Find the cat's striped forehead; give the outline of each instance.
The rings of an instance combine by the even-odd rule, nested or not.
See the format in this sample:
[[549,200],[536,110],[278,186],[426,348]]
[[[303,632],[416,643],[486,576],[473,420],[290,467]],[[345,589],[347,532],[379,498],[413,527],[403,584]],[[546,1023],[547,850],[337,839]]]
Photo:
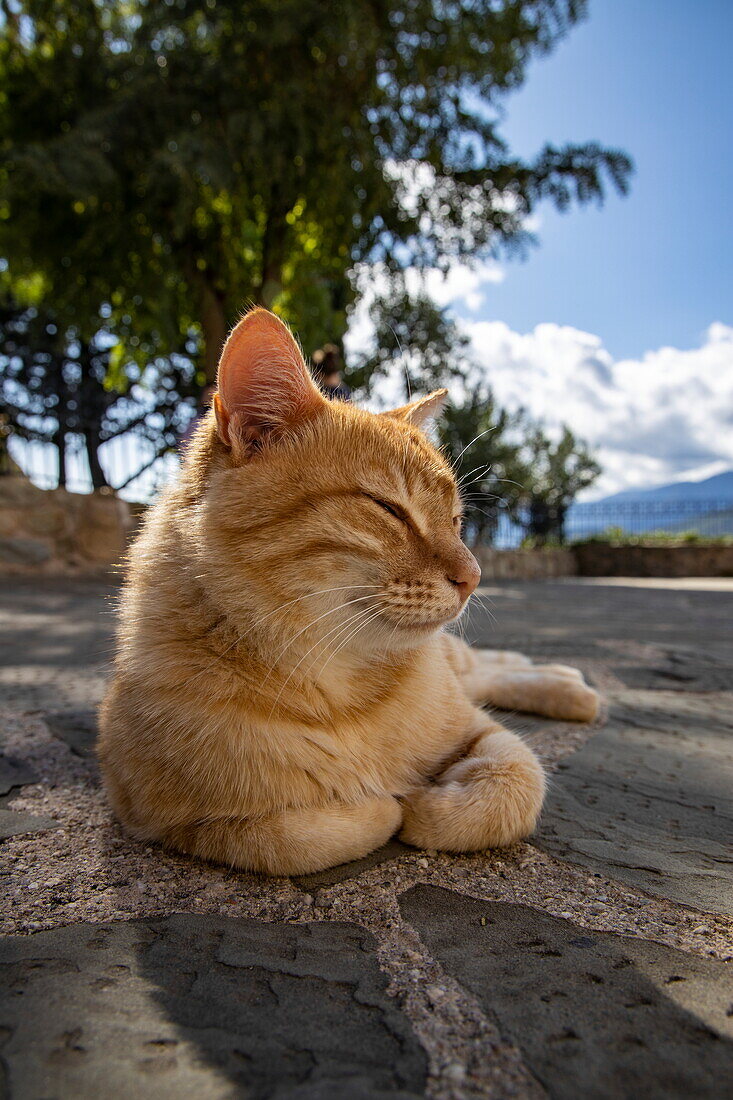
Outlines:
[[385,417],[346,408],[341,411],[347,422],[356,420],[361,430],[355,432],[353,451],[357,469],[362,469],[365,475],[372,474],[390,480],[411,498],[426,494],[440,501],[448,504],[457,498],[457,487],[452,469],[446,459],[422,431],[406,423]]
[[231,507],[238,507],[239,498],[246,500],[251,519],[270,511],[287,511],[336,497],[346,500],[355,493],[364,492],[392,498],[397,503],[414,505],[428,519],[457,511],[459,494],[451,465],[423,431],[392,415],[377,415],[353,405],[327,402],[316,415],[293,430],[269,440],[260,451],[239,460],[218,442],[212,415],[207,427],[208,446],[204,447],[204,432],[192,449],[191,474],[201,467],[200,489],[210,483],[209,473],[211,462],[237,473],[230,483]]

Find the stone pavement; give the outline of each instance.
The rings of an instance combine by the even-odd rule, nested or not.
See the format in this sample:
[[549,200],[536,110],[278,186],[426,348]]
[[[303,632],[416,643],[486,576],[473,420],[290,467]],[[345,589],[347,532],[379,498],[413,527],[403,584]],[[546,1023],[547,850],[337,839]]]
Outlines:
[[726,584],[626,584],[614,582],[502,583],[482,589],[468,619],[467,634],[475,642],[578,665],[608,698],[608,713],[594,729],[511,714],[505,720],[528,737],[555,772],[539,835],[509,850],[456,857],[391,844],[364,861],[297,879],[269,879],[197,863],[127,839],[112,819],[102,797],[92,753],[95,719],[111,645],[113,589],[84,581],[0,582],[0,690],[4,703],[0,737],[0,853],[4,888],[0,897],[0,1094],[15,1098],[325,1098],[419,1097],[718,1098],[733,1094],[733,592]]

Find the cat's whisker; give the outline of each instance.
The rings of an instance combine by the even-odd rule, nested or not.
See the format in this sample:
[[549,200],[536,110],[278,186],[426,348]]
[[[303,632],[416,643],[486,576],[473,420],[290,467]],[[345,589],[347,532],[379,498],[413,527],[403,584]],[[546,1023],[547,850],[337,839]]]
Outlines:
[[489,598],[485,597],[481,599],[480,605],[486,613],[494,626],[498,625],[498,620],[492,609],[492,602]]
[[324,619],[349,606],[366,600],[378,598],[377,594],[368,594],[343,603],[325,612],[307,624],[296,633],[280,650],[273,659],[273,665],[264,680],[263,684],[268,680],[273,670],[286,652],[295,642],[300,637]]
[[[472,495],[478,494],[483,495],[484,491],[481,487],[481,481],[485,475],[481,475],[481,476],[467,483],[465,487],[459,487],[459,496],[462,501],[467,499]],[[468,494],[465,490],[475,485],[478,487],[474,489],[473,494]]]
[[492,464],[490,460],[488,462],[479,463],[479,464],[464,473],[457,478],[457,483],[459,483],[467,477],[469,477],[481,469],[487,469],[491,467]]
[[369,585],[352,584],[328,588],[306,593],[282,604],[261,618],[258,622],[258,626],[274,615],[287,608],[305,599],[314,597],[318,595],[324,595],[339,591],[353,590],[370,588],[373,589],[380,587],[376,585]]
[[466,602],[457,620],[455,621],[459,637],[465,640],[465,636],[470,620],[471,604],[473,597],[472,594]]
[[403,615],[399,618],[394,627],[391,635],[390,640],[394,635],[398,629],[405,626],[409,626],[410,624],[408,620],[407,615],[403,613]]
[[492,463],[486,463],[467,472],[457,479],[457,486],[461,492],[465,486],[473,483],[488,475],[492,467]]
[[388,652],[393,638],[398,629],[403,625],[404,615],[395,624],[384,647],[385,651]]
[[491,516],[497,517],[501,515],[511,517],[514,511],[504,503],[501,497],[495,494],[479,490],[471,494],[461,495],[460,500],[464,510],[464,519],[470,522],[471,513],[481,512],[484,504],[491,506],[486,511]]
[[[370,623],[379,618],[382,613],[381,607],[371,614],[371,618],[365,618],[348,634],[346,638],[339,643],[337,647],[327,658],[324,664],[319,670],[317,674],[317,678],[322,677],[328,665],[343,647],[349,643],[360,631]],[[319,657],[316,657],[316,660],[311,664],[306,672],[306,676],[310,673]],[[367,610],[372,612],[372,609]]]
[[[465,504],[473,501],[490,500],[500,502],[505,499],[498,494],[486,491],[476,490],[474,493],[461,495],[461,501]],[[497,508],[497,511],[508,511],[508,508],[500,503]]]
[[495,477],[491,479],[496,485],[500,484],[511,485],[522,490],[524,487],[521,483],[517,482],[512,479],[504,478],[495,478]]
[[465,502],[472,499],[492,499],[501,500],[506,499],[497,494],[493,493],[487,490],[477,489],[470,493],[461,492],[461,500]]
[[480,439],[495,430],[497,426],[495,425],[480,433],[469,442],[458,455],[453,465],[454,465],[454,470],[467,450],[472,446]]
[[[246,634],[239,635],[219,654],[212,660],[212,665],[223,659],[231,651],[262,625],[265,621],[286,608],[295,604],[305,599],[319,595],[325,595],[336,591],[353,590],[367,588],[380,588],[375,585],[359,585],[355,584],[328,588],[307,593],[286,602],[265,615],[254,624],[253,630]],[[202,675],[209,673],[211,666],[207,667],[189,678],[187,683],[191,683]]]
[[[286,687],[298,669],[308,656],[332,634],[338,632],[352,623],[361,616],[369,613],[373,609],[369,608],[363,608],[358,611],[344,623],[339,623],[330,630],[303,654],[301,658],[290,672],[283,683],[276,697],[268,717],[269,722]],[[263,682],[263,686],[270,674],[268,672],[268,676]]]

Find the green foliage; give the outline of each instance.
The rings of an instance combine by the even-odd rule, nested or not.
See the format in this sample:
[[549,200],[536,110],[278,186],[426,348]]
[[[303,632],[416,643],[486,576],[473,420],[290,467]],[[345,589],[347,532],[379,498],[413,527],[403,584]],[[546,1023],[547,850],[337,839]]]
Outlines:
[[464,378],[470,367],[468,352],[469,340],[459,330],[447,311],[437,306],[424,289],[414,294],[407,288],[403,273],[394,273],[387,281],[387,286],[374,299],[369,310],[373,333],[370,350],[350,364],[347,380],[352,389],[371,394],[374,383],[389,376],[398,378],[406,400],[417,394],[426,393],[450,384],[452,380]]
[[482,378],[469,353],[469,342],[447,310],[438,306],[423,290],[412,295],[399,272],[388,281],[388,286],[374,299],[369,312],[374,331],[371,349],[352,364],[346,376],[351,387],[369,394],[380,380],[390,379],[392,388],[399,386],[405,399],[448,385],[452,396],[436,426],[438,440],[455,471],[463,490],[465,538],[470,542],[492,541],[502,510],[514,512],[522,494],[527,472],[519,456],[523,413],[512,414],[498,408],[491,389]]
[[733,535],[710,536],[695,529],[680,531],[659,530],[633,534],[620,527],[615,526],[588,537],[574,541],[573,545],[605,545],[618,547],[649,546],[683,546],[687,545],[718,546],[733,544]]
[[373,347],[353,365],[347,376],[350,385],[369,393],[376,382],[390,377],[392,386],[400,385],[406,397],[449,385],[452,397],[437,425],[438,440],[456,471],[464,503],[466,539],[473,544],[494,540],[502,514],[526,529],[526,544],[536,546],[563,543],[565,513],[580,491],[590,486],[600,473],[600,466],[567,426],[555,442],[521,409],[510,411],[500,408],[490,386],[470,355],[468,342],[447,309],[438,307],[425,293],[409,294],[402,276],[396,276],[370,307],[374,332]]
[[[175,446],[192,413],[195,382],[191,360],[185,357],[150,362],[142,372],[134,361],[120,360],[112,372],[111,361],[117,349],[110,332],[100,329],[91,340],[84,340],[75,329],[63,329],[51,313],[7,303],[0,305],[0,423],[22,439],[54,443],[58,452],[60,486],[66,483],[66,455],[69,445],[85,451],[94,489],[108,485],[98,452],[103,443],[132,430],[152,443],[156,457]],[[109,382],[114,372],[116,385]]]
[[455,256],[476,260],[500,247],[525,245],[524,220],[543,198],[561,207],[601,199],[608,182],[623,192],[632,166],[624,154],[593,144],[546,148],[527,163],[513,157],[499,133],[502,97],[523,82],[530,58],[551,48],[586,11],[582,0],[427,0],[324,3],[320,0],[70,0],[4,0],[0,12],[0,257],[4,258],[2,280],[19,301],[50,307],[61,324],[92,340],[102,318],[119,343],[118,360],[134,359],[141,368],[153,355],[169,355],[195,337],[200,365],[211,378],[224,334],[247,301],[268,303],[295,325],[307,351],[344,333],[353,292],[348,273],[358,262],[379,260],[394,270],[409,264],[446,266]]
[[552,507],[567,508],[581,491],[591,486],[600,474],[601,468],[584,443],[578,440],[567,426],[563,428],[560,438],[555,442],[548,439],[541,427],[536,425],[524,444],[527,461],[533,472],[531,491],[533,495]]
[[520,542],[520,549],[538,551],[538,552],[558,549],[566,545],[564,538],[562,539],[556,535],[525,535]]
[[449,404],[437,428],[440,443],[451,460],[457,475],[464,505],[464,527],[466,540],[473,544],[493,542],[502,513],[516,521],[530,473],[523,460],[521,452],[522,431],[525,418],[522,411],[511,413],[498,407],[491,389],[484,382],[469,387],[463,399]]
[[537,545],[552,543],[561,545],[565,542],[564,530],[567,511],[579,493],[592,485],[601,472],[601,468],[584,443],[578,440],[566,425],[558,441],[550,440],[540,426],[535,425],[525,440],[524,453],[530,474],[527,485],[524,522],[528,537]]
[[449,454],[457,456],[462,495],[465,502],[467,525],[474,542],[493,541],[502,513],[525,529],[524,546],[538,547],[564,544],[565,515],[578,494],[592,483],[602,470],[584,445],[565,427],[559,440],[553,442],[538,425],[532,423],[522,409],[511,412],[498,407],[490,389],[481,383],[468,387],[469,391],[462,403],[449,407],[439,428],[441,441]]

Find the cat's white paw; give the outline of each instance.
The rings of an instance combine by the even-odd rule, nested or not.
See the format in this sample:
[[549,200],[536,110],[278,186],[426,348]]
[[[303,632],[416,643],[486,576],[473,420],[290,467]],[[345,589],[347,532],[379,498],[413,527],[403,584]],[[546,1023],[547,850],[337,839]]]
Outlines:
[[482,667],[499,668],[513,666],[531,666],[531,659],[521,653],[516,651],[487,649],[481,648],[474,651]]
[[535,828],[544,801],[545,777],[541,764],[531,749],[514,734],[501,730],[481,739],[481,755],[471,755],[451,766],[434,785],[420,789],[403,800],[403,825],[400,838],[411,845],[452,851],[468,851],[507,846],[530,834]]
[[532,691],[532,697],[534,701],[533,712],[552,718],[566,721],[591,722],[597,717],[600,706],[600,695],[586,684],[581,674],[578,670],[564,666],[537,666],[532,670],[535,674],[535,684]]
[[505,710],[529,713],[559,720],[589,722],[596,718],[600,704],[599,694],[588,686],[578,670],[562,665],[534,665],[528,662],[524,665],[487,666],[476,670],[463,680],[469,697],[477,704],[494,706]]

